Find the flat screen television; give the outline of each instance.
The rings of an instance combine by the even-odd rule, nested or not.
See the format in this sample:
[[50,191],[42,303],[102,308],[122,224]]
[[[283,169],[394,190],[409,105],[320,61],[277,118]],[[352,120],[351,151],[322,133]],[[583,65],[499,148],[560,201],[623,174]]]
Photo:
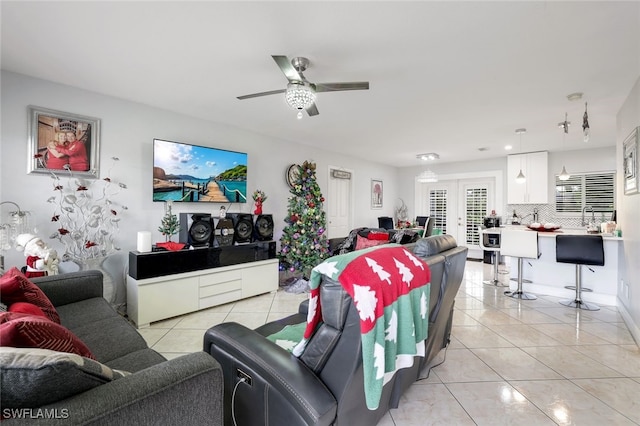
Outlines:
[[248,155],[245,153],[170,141],[154,139],[153,146],[153,201],[196,202],[247,203],[247,161]]

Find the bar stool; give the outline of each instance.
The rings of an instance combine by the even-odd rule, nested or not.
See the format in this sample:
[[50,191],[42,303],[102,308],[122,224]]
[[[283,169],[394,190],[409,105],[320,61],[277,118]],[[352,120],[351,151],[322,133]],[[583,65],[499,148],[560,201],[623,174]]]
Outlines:
[[[482,227],[479,227],[479,244],[480,248],[484,251],[490,251],[493,259],[493,278],[490,280],[484,280],[482,284],[488,285],[492,285],[496,287],[506,287],[509,285],[500,283],[498,279],[498,270],[500,255],[500,248],[499,237],[494,244],[491,242],[488,236],[489,234],[484,233]],[[487,237],[488,244],[485,244],[485,237]]]
[[582,281],[581,266],[585,265],[604,266],[604,249],[602,236],[598,235],[556,235],[556,261],[560,263],[568,263],[575,264],[576,268],[575,276],[576,280],[576,286],[565,286],[565,288],[575,290],[575,300],[565,300],[558,302],[569,307],[593,311],[601,309],[596,305],[582,301],[581,296],[582,291],[590,292],[593,290],[582,287]]
[[515,291],[505,291],[504,294],[510,297],[525,300],[534,300],[538,298],[534,295],[529,293],[525,293],[522,289],[523,277],[523,262],[524,258],[529,258],[536,259],[539,257],[538,242],[538,234],[536,231],[524,230],[514,230],[504,228],[501,232],[501,241],[500,246],[501,254],[505,256],[518,257],[518,265],[517,288]]

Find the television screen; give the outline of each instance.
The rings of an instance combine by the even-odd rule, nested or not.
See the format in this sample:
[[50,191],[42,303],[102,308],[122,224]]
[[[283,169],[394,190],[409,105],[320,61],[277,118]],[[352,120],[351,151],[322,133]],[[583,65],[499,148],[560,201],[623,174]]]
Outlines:
[[154,138],[153,151],[153,201],[196,202],[247,203],[247,154],[243,153],[207,147],[162,140]]

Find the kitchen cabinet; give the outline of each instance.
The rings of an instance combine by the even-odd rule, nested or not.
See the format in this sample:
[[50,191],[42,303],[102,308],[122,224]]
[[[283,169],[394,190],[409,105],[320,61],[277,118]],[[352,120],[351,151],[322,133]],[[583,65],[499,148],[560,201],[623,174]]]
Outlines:
[[[547,204],[549,200],[548,175],[548,151],[520,154],[508,155],[507,160],[507,204]],[[516,183],[516,177],[521,169],[526,179],[525,183]]]

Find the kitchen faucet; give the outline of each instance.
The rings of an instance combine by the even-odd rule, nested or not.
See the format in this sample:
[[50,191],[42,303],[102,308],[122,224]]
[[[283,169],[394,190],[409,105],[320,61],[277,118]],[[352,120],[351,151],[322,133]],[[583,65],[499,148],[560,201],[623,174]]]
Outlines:
[[533,213],[530,213],[523,216],[517,216],[519,219],[519,223],[521,224],[523,219],[528,218],[526,217],[532,216],[532,219],[534,223],[537,223],[538,221],[538,209],[536,208],[534,208]]
[[586,222],[585,221],[585,211],[589,208],[592,214],[592,222],[595,223],[595,214],[594,210],[592,206],[585,205],[582,210],[582,217],[581,222],[582,226],[585,226],[589,224]]

